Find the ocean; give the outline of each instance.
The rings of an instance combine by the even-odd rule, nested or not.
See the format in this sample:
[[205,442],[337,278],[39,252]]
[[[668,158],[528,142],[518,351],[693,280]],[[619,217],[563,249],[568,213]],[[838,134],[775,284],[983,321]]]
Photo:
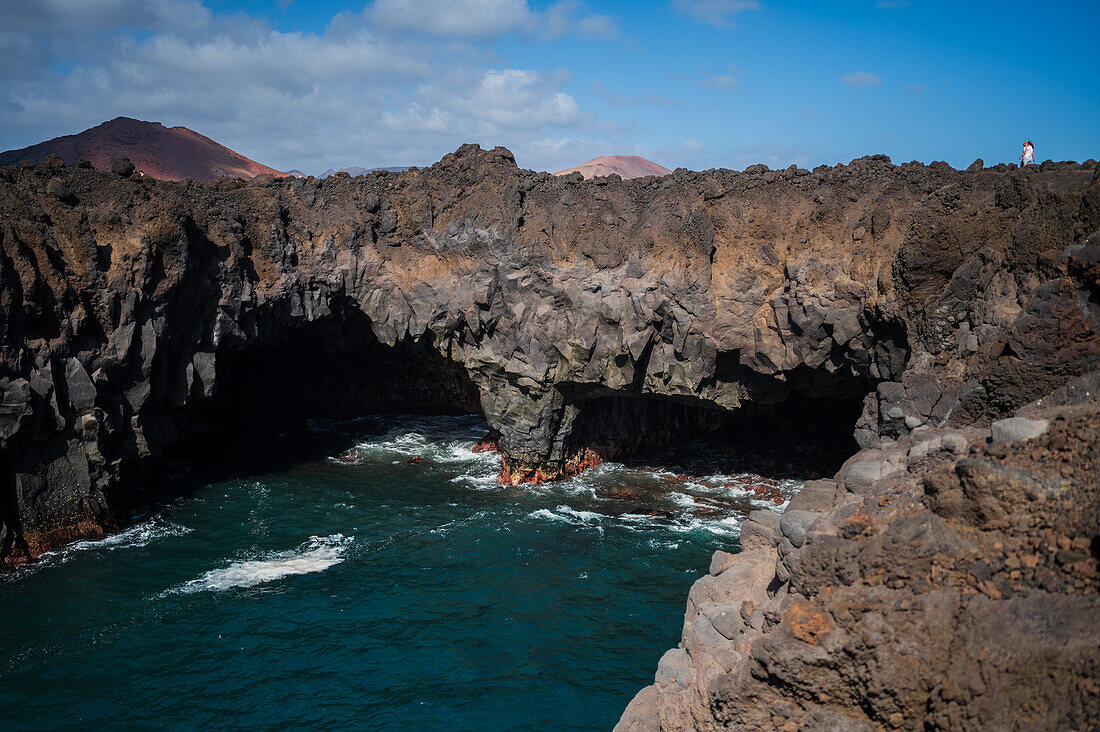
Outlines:
[[704,572],[715,549],[737,551],[739,521],[756,507],[780,510],[802,481],[708,469],[706,457],[661,456],[628,465],[607,463],[571,480],[513,487],[496,485],[500,456],[470,451],[487,427],[478,417],[376,416],[345,423],[314,423],[314,430],[354,433],[354,447],[272,472],[197,482],[185,495],[136,518],[132,527],[100,541],[78,543],[45,556],[39,563],[0,574],[0,715],[4,729],[138,729],[317,728],[489,730],[610,730],[635,692],[651,682],[660,655],[678,642],[688,589]]

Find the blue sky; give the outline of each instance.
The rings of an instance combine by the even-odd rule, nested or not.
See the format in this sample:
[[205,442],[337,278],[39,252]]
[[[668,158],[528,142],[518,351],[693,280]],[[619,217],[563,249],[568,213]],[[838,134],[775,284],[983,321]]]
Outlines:
[[427,165],[464,142],[509,146],[523,167],[553,170],[608,153],[639,154],[672,168],[742,167],[760,161],[774,167],[844,162],[864,154],[887,153],[897,162],[945,160],[960,168],[980,156],[988,163],[1016,160],[1022,139],[1033,139],[1040,160],[1100,158],[1100,66],[1095,57],[1100,4],[875,0],[784,2],[777,0],[653,0],[649,2],[554,0],[319,0],[7,0],[0,8],[0,149],[20,147],[123,115],[190,127],[266,164],[312,172],[347,165]]

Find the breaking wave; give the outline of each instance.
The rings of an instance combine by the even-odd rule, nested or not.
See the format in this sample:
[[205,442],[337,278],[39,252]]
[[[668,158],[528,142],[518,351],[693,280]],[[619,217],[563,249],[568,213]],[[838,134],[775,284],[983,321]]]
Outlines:
[[[705,468],[709,458],[705,452],[694,455],[687,466],[676,468],[631,466],[608,461],[573,478],[539,485],[501,486],[496,482],[501,467],[499,454],[488,452],[475,453],[472,448],[488,431],[484,421],[476,417],[421,417],[404,415],[393,417],[377,417],[356,421],[355,426],[367,429],[369,435],[344,454],[330,458],[331,462],[356,466],[415,463],[409,470],[434,469],[451,473],[445,478],[456,487],[488,492],[513,491],[526,507],[519,516],[534,521],[566,523],[602,531],[605,526],[619,526],[631,529],[665,529],[677,534],[703,531],[718,537],[738,538],[740,523],[750,511],[764,508],[781,511],[805,481],[793,478],[772,478],[748,472],[724,473]],[[331,425],[316,424],[315,429],[332,429]],[[530,502],[543,503],[531,510]]]
[[110,535],[98,540],[83,540],[40,555],[35,563],[21,565],[7,572],[0,572],[0,581],[12,581],[45,568],[65,564],[80,555],[98,551],[111,551],[145,547],[164,538],[183,536],[191,532],[191,528],[157,517],[136,524],[123,531]]
[[188,594],[206,591],[222,591],[234,588],[246,588],[296,575],[320,572],[344,561],[344,555],[355,537],[346,537],[341,534],[334,534],[326,537],[313,537],[295,549],[272,554],[260,559],[235,562],[226,567],[209,571],[177,588],[173,592]]

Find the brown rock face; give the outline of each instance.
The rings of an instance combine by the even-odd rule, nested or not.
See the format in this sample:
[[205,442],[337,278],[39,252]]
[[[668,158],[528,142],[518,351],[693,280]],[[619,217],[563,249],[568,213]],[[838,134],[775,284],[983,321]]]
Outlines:
[[[925,720],[1003,720],[998,700],[1020,686],[1009,675],[981,690],[965,686],[965,668],[937,695],[952,701],[941,708],[928,702],[940,657],[925,658],[918,637],[964,638],[972,659],[1018,618],[1050,608],[1049,632],[1018,652],[1038,654],[1093,606],[1095,514],[1087,512],[1070,528],[1064,563],[1074,580],[1050,578],[1034,543],[1012,550],[1022,568],[1016,578],[964,564],[983,532],[1004,532],[1034,504],[988,500],[990,480],[965,461],[980,429],[1100,366],[1100,300],[1095,277],[1100,254],[1100,182],[1092,168],[1070,163],[959,172],[941,164],[895,166],[881,155],[817,170],[684,172],[619,182],[520,171],[508,150],[464,146],[429,169],[346,178],[167,183],[48,163],[0,169],[0,495],[6,549],[23,531],[35,544],[104,526],[166,450],[185,441],[200,421],[243,433],[284,417],[351,416],[374,410],[479,411],[492,428],[508,479],[548,479],[728,425],[738,414],[760,419],[797,405],[803,423],[847,424],[864,450],[775,524],[759,523],[742,567],[726,567],[689,606],[684,647],[665,655],[657,681],[624,716],[624,726],[823,725],[921,726]],[[962,466],[951,476],[930,477],[938,497],[922,503],[928,456]],[[1089,636],[1076,636],[1054,667],[1088,662]],[[1095,493],[1095,478],[1068,457],[1066,478]],[[1022,434],[1034,425],[1006,422],[996,434]],[[1008,655],[980,671],[1011,667]],[[905,626],[910,600],[921,613]]]
[[[752,514],[741,529],[746,549],[740,554],[717,553],[710,573],[693,586],[685,619],[679,676],[691,682],[671,685],[658,668],[654,685],[640,692],[624,714],[618,729],[1093,729],[1100,718],[1096,679],[1100,657],[1100,477],[1100,369],[1072,381],[989,428],[924,428],[859,453],[830,481],[809,482],[780,518],[763,511]],[[725,576],[752,568],[754,582],[741,580],[714,591]],[[759,553],[770,548],[775,554],[760,583]],[[705,591],[707,603],[692,602]],[[739,610],[740,622],[725,619]]]
[[77,134],[63,136],[25,148],[0,153],[0,165],[12,165],[23,161],[38,162],[52,154],[60,156],[68,165],[76,165],[82,158],[100,170],[111,170],[114,157],[128,157],[140,173],[162,180],[181,180],[210,181],[221,176],[250,178],[264,173],[282,177],[286,174],[252,160],[196,132],[181,126],[167,128],[159,123],[120,117]]

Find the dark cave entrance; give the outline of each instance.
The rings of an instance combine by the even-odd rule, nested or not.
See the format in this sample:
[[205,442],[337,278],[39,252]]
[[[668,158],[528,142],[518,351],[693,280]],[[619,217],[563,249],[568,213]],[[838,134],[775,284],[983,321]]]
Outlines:
[[378,414],[458,415],[482,413],[477,389],[460,366],[437,352],[429,335],[417,340],[401,340],[391,346],[378,340],[367,317],[352,307],[337,307],[337,314],[296,327],[284,327],[263,345],[219,352],[215,393],[192,406],[184,416],[188,438],[166,449],[166,459],[222,473],[252,473],[287,467],[292,463],[331,454],[353,444],[357,434],[354,424],[347,429],[318,429],[318,422],[347,421]]
[[[429,335],[388,345],[376,338],[369,319],[350,303],[334,302],[332,315],[297,326],[277,312],[269,315],[257,344],[224,344],[217,358],[216,392],[186,410],[179,425],[186,438],[166,448],[165,458],[206,472],[252,474],[290,467],[293,463],[335,454],[351,446],[362,436],[353,423],[343,430],[315,430],[315,421],[345,421],[378,414],[482,414],[479,392],[462,367],[439,353]],[[587,450],[604,460],[658,464],[674,452],[694,450],[701,443],[727,465],[738,464],[750,469],[815,477],[831,475],[858,449],[853,432],[871,384],[851,374],[805,369],[787,373],[781,380],[740,369],[732,375],[749,393],[740,408],[728,411],[702,399],[613,390],[589,384],[558,384],[568,407],[559,454],[565,462],[564,475],[584,466]]]
[[592,391],[582,395],[573,393],[568,396],[580,410],[565,445],[567,455],[589,447],[603,459],[641,464],[672,460],[701,448],[727,466],[742,466],[746,471],[797,474],[810,478],[833,476],[843,462],[859,449],[854,433],[869,386],[864,380],[802,372],[780,386],[758,392],[771,400],[745,401],[740,408],[728,411],[701,399],[629,392]]

